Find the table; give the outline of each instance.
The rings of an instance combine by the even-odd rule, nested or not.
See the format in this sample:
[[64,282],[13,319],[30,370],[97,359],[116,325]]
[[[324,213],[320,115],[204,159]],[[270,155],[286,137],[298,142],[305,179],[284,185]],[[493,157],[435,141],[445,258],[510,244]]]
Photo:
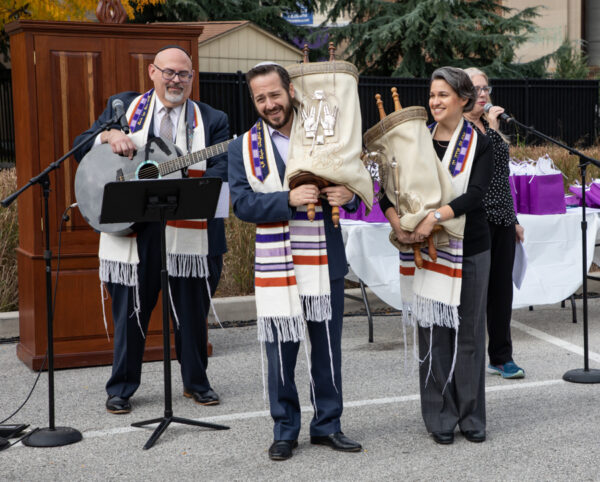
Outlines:
[[[534,215],[518,215],[519,222],[525,228],[525,239],[524,246],[528,259],[527,270],[520,289],[514,289],[513,308],[545,304],[557,303],[571,296],[582,285],[581,262],[581,207],[567,209],[567,214],[538,216]],[[369,223],[362,221],[341,220],[342,229],[348,262],[352,270],[379,298],[396,309],[401,309],[399,275],[399,263],[398,252],[387,239],[391,228],[387,223]],[[599,210],[587,208],[585,213],[588,225],[587,238],[587,249],[588,271],[594,256],[594,247],[600,224],[598,217]]]

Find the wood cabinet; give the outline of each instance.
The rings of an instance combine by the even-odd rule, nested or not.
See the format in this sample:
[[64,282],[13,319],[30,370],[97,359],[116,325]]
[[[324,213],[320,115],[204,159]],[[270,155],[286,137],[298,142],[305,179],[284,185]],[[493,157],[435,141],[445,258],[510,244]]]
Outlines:
[[[194,70],[198,67],[198,39],[203,27],[175,25],[102,24],[91,22],[18,21],[5,26],[10,36],[16,144],[17,185],[21,186],[69,150],[75,137],[89,127],[104,109],[110,96],[118,92],[129,90],[144,92],[152,86],[146,70],[157,50],[166,45],[176,44],[186,49],[192,56]],[[72,157],[51,173],[50,226],[43,226],[42,195],[40,186],[32,186],[18,198],[19,241],[18,256],[20,341],[17,347],[17,356],[34,370],[41,366],[46,350],[46,300],[44,247],[44,229],[50,229],[53,289],[57,289],[54,320],[55,367],[87,366],[112,363],[112,326],[110,298],[106,295],[105,306],[111,340],[107,339],[103,319],[97,254],[99,235],[88,226],[76,208],[71,210],[70,219],[64,222],[60,239],[60,267],[58,280],[59,231],[64,210],[75,201],[73,184],[77,163]],[[161,308],[159,303],[152,317],[147,338],[145,360],[162,359]],[[199,98],[198,83],[193,87],[192,98]]]

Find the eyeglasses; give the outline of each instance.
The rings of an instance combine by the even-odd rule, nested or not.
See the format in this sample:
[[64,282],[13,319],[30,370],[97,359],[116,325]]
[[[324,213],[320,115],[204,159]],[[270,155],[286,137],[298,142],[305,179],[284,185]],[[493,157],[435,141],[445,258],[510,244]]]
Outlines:
[[178,72],[171,69],[162,69],[154,64],[152,65],[161,72],[163,79],[168,81],[173,80],[178,75],[180,83],[186,83],[190,81],[193,77],[193,72],[183,71]]
[[476,86],[474,87],[477,94],[478,95],[482,92],[489,95],[492,91],[492,87],[490,86],[486,86],[480,87]]

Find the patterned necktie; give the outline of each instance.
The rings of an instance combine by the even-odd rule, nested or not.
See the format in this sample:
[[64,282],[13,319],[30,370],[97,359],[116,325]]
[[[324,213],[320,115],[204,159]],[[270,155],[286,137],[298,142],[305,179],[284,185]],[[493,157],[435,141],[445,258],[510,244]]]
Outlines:
[[163,115],[160,126],[160,132],[159,130],[160,137],[164,139],[173,142],[173,123],[170,116],[171,109],[164,107],[163,111]]

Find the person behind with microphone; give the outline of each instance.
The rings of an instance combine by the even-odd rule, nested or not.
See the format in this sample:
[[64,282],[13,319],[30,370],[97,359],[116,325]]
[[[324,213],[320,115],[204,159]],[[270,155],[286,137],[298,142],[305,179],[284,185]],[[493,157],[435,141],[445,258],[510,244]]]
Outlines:
[[[75,139],[75,144],[102,123],[115,119],[115,123],[73,154],[78,162],[95,144],[108,143],[115,154],[132,158],[137,149],[142,149],[149,138],[158,137],[172,142],[184,153],[196,151],[229,139],[228,115],[200,102],[189,100],[195,78],[189,53],[177,45],[169,45],[158,51],[147,71],[154,87],[146,93],[122,92],[111,97],[105,110],[91,128]],[[100,277],[111,296],[114,325],[114,352],[112,373],[106,385],[107,395],[106,408],[109,413],[121,414],[131,412],[130,398],[140,385],[145,339],[149,321],[160,291],[161,251],[160,243],[161,231],[159,223],[137,223],[131,237],[120,237],[102,233],[100,239]],[[207,376],[207,316],[210,304],[209,290],[214,293],[221,274],[222,257],[226,250],[223,218],[168,223],[166,230],[169,282],[177,357],[181,365],[183,395],[202,405],[219,404],[219,397],[212,389]],[[186,174],[192,177],[218,177],[227,182],[227,155],[223,154],[190,166]],[[122,132],[126,126],[132,131],[128,134]]]
[[491,88],[485,73],[475,68],[469,68],[464,71],[470,76],[477,92],[477,100],[472,110],[464,115],[480,132],[491,140],[494,155],[493,159],[494,171],[490,186],[483,200],[491,238],[491,261],[487,305],[487,326],[489,339],[488,350],[489,359],[488,372],[510,379],[525,377],[525,371],[515,363],[512,357],[513,351],[510,326],[513,294],[512,269],[515,255],[515,242],[524,242],[524,230],[518,223],[514,208],[509,182],[509,149],[506,138],[499,131],[499,118],[510,122],[510,117],[505,114],[502,107],[492,105],[490,98]]

